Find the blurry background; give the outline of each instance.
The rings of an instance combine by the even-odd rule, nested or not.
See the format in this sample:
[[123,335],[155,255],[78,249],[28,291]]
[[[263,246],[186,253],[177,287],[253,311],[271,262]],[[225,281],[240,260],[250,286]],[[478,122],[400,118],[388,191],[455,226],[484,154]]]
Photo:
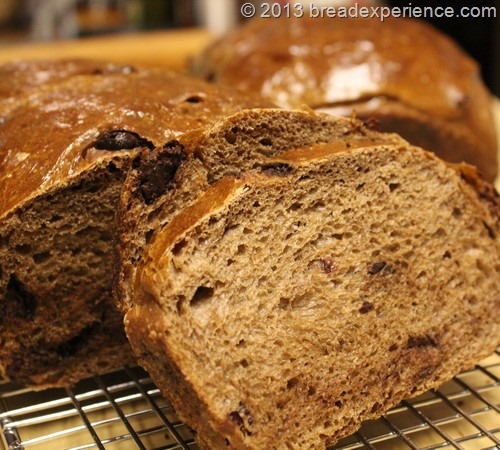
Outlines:
[[[104,34],[127,33],[151,30],[161,30],[204,27],[216,34],[220,34],[244,21],[239,12],[239,6],[249,0],[0,0],[0,53],[3,47],[22,42],[36,42],[75,39]],[[433,24],[451,36],[471,55],[481,64],[484,79],[495,95],[500,96],[500,27],[498,18],[480,19],[444,19],[429,19]],[[353,4],[355,1],[332,1],[325,0],[310,2],[323,5],[334,4]],[[498,13],[500,6],[498,1],[474,2],[474,6],[497,6]],[[385,1],[384,4],[395,6],[408,6],[411,2],[397,2]],[[449,4],[457,8],[462,4],[470,6],[472,2],[463,2],[455,1]],[[381,2],[358,0],[359,5],[376,4]],[[258,8],[262,1],[252,1]],[[283,4],[288,2],[274,0]]]

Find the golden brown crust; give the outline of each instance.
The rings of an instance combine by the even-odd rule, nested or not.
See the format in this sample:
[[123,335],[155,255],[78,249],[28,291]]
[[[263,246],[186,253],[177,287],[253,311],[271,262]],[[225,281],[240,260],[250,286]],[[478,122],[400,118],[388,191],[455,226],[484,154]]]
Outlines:
[[316,18],[297,18],[256,20],[215,42],[194,64],[193,71],[209,79],[231,85],[243,90],[258,92],[284,107],[300,107],[303,103],[315,109],[329,110],[349,116],[353,109],[362,119],[377,118],[382,124],[382,130],[397,132],[414,144],[435,152],[440,156],[455,162],[467,161],[479,167],[489,181],[493,180],[497,170],[496,151],[496,139],[490,105],[491,97],[481,80],[478,65],[447,37],[425,23],[414,20],[394,19],[382,22],[374,19]]
[[312,108],[380,96],[398,99],[402,102],[442,117],[457,118],[457,106],[468,99],[471,86],[479,82],[477,64],[465,55],[451,40],[423,22],[401,19],[387,20],[328,18],[323,19],[303,17],[253,20],[245,27],[223,38],[209,49],[200,72],[206,76],[245,89],[259,91],[272,98],[278,99],[283,106],[296,107],[306,104]]
[[85,59],[68,58],[66,59],[48,59],[26,60],[15,60],[0,66],[0,98],[6,98],[25,93],[45,84],[59,81],[79,75],[106,74],[123,72],[126,73],[135,70],[132,66],[111,64],[104,62]]
[[[95,143],[103,133],[113,130],[127,130],[151,142],[152,146],[161,145],[186,130],[197,128],[219,116],[244,104],[237,96],[233,98],[221,89],[166,70],[139,70],[128,73],[120,73],[85,75],[41,86],[37,91],[0,106],[2,145],[2,160],[0,164],[0,217],[27,200],[96,166],[116,158],[117,153],[93,149]],[[248,101],[249,107],[260,103]]]

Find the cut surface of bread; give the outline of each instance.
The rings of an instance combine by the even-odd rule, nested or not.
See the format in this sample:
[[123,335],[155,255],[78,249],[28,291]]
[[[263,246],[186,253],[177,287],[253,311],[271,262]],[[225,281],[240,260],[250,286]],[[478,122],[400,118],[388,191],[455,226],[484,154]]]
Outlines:
[[283,107],[300,107],[304,104],[314,109],[330,111],[348,116],[354,113],[363,120],[372,119],[379,122],[381,131],[396,132],[413,144],[434,152],[447,161],[475,164],[489,181],[494,180],[497,169],[497,146],[490,104],[492,98],[481,79],[479,66],[448,37],[423,21],[403,19],[393,19],[382,22],[378,19],[310,18],[305,16],[300,18],[261,19],[249,21],[246,25],[223,36],[206,49],[193,63],[193,73],[210,80],[234,86],[246,92],[257,92]]
[[[86,376],[111,370],[135,362],[123,331],[122,319],[112,300],[113,245],[116,207],[122,183],[132,157],[145,148],[160,146],[183,132],[194,129],[241,108],[259,105],[259,101],[165,70],[147,70],[128,67],[110,70],[86,70],[99,64],[78,62],[75,71],[55,79],[46,74],[48,67],[27,63],[25,72],[49,78],[38,86],[27,85],[26,92],[6,98],[0,102],[0,326],[0,376],[22,384],[44,387],[70,384]],[[51,74],[67,64],[54,62]]]
[[[489,354],[500,342],[499,195],[468,166],[450,166],[429,153],[398,140],[371,135],[371,143],[362,127],[343,136],[302,146],[288,130],[301,127],[306,136],[303,113],[273,113],[280,130],[261,136],[279,144],[281,150],[269,144],[267,157],[244,169],[217,177],[153,232],[138,264],[125,308],[125,329],[136,355],[183,420],[196,430],[201,448],[270,449],[323,449],[357,429],[362,420],[377,417],[401,400],[435,387]],[[211,152],[222,151],[227,155],[243,154],[259,119],[238,117],[243,125],[230,144],[217,139],[215,131],[225,131],[222,120],[202,137],[185,142],[184,152],[199,151],[206,166]],[[338,126],[350,127],[341,120]]]
[[124,183],[118,209],[118,261],[116,274],[115,295],[118,304],[126,309],[130,303],[130,290],[134,283],[136,267],[152,234],[166,225],[175,213],[190,205],[209,185],[227,173],[236,173],[253,168],[289,149],[291,142],[298,147],[336,140],[340,143],[355,145],[360,142],[393,142],[406,143],[399,136],[390,134],[384,135],[369,130],[356,120],[337,118],[327,114],[318,114],[308,111],[289,111],[267,108],[243,111],[229,116],[210,127],[187,133],[168,143],[163,148],[151,151],[145,150],[135,159]]

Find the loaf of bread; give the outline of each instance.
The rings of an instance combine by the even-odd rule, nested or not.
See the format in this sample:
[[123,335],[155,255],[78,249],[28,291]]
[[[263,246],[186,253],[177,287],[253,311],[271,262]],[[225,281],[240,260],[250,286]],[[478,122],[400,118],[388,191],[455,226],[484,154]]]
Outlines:
[[125,183],[120,212],[137,218],[135,226],[123,231],[121,244],[144,234],[127,256],[136,261],[123,302],[126,333],[138,358],[181,418],[196,431],[201,449],[323,449],[357,429],[363,420],[377,417],[400,401],[435,387],[490,354],[500,342],[500,242],[500,200],[494,188],[482,180],[470,165],[451,165],[395,136],[370,132],[356,120],[296,111],[259,110],[238,113],[200,131],[182,136],[155,155],[157,164],[152,166],[152,154],[137,160]]
[[[143,149],[154,149],[185,131],[197,128],[242,107],[259,106],[260,102],[198,80],[163,70],[145,70],[126,67],[107,70],[105,64],[53,62],[53,67],[77,67],[64,76],[50,76],[36,86],[27,83],[26,89],[15,89],[19,94],[0,100],[0,324],[0,376],[22,384],[44,387],[68,384],[90,374],[101,373],[134,361],[123,331],[123,320],[112,300],[113,244],[115,211],[122,182],[133,156]],[[42,79],[46,73],[37,61],[31,69],[28,63],[22,63],[21,79],[26,72]]]
[[283,107],[300,107],[304,104],[315,109],[348,116],[354,113],[361,119],[378,123],[381,131],[397,132],[412,143],[434,152],[447,161],[470,163],[478,167],[488,181],[493,181],[497,172],[497,148],[491,109],[491,96],[481,79],[478,65],[446,36],[426,23],[414,20],[395,19],[382,22],[377,19],[315,18],[284,18],[254,20],[215,42],[193,62],[193,72],[207,79],[234,86],[245,91],[256,91]]

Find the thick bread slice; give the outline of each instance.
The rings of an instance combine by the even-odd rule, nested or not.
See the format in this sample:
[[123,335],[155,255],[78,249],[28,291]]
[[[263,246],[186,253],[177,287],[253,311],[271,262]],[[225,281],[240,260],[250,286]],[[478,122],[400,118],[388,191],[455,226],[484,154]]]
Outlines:
[[[122,319],[113,302],[111,289],[112,277],[114,218],[121,185],[132,158],[142,149],[160,146],[185,131],[192,130],[242,108],[261,105],[260,99],[251,99],[231,91],[165,70],[146,70],[127,67],[97,70],[100,64],[82,63],[70,66],[70,73],[62,72],[55,79],[44,65],[24,63],[18,86],[28,73],[48,78],[37,87],[27,84],[25,93],[7,98],[0,103],[0,377],[40,387],[69,384],[88,375],[108,371],[134,361],[123,331]],[[62,61],[55,68],[68,67]]]
[[[126,333],[137,356],[183,420],[196,430],[201,448],[272,449],[322,449],[357,429],[362,420],[376,417],[403,399],[434,387],[488,355],[500,342],[500,244],[499,195],[468,166],[450,166],[429,153],[402,142],[367,142],[361,132],[350,131],[349,139],[296,148],[295,135],[276,131],[266,137],[280,143],[279,157],[258,160],[244,173],[222,176],[192,203],[171,217],[166,226],[154,232],[135,273],[125,317]],[[234,143],[214,147],[230,156],[245,151],[254,130],[247,121]],[[282,113],[280,130],[293,128],[289,122],[302,119]],[[195,149],[206,155],[213,150],[204,139],[206,147],[185,145],[186,155]]]
[[130,290],[133,285],[137,265],[152,233],[166,225],[173,215],[190,204],[213,182],[228,173],[238,173],[261,165],[271,157],[278,155],[293,146],[300,147],[335,140],[346,145],[356,145],[360,143],[393,142],[406,143],[399,136],[374,132],[364,127],[360,121],[334,117],[328,114],[318,114],[311,111],[289,111],[268,108],[243,111],[228,117],[207,128],[188,133],[166,144],[163,149],[145,150],[135,159],[124,183],[118,209],[118,235],[119,239],[115,289],[115,298],[125,311],[131,303]]

